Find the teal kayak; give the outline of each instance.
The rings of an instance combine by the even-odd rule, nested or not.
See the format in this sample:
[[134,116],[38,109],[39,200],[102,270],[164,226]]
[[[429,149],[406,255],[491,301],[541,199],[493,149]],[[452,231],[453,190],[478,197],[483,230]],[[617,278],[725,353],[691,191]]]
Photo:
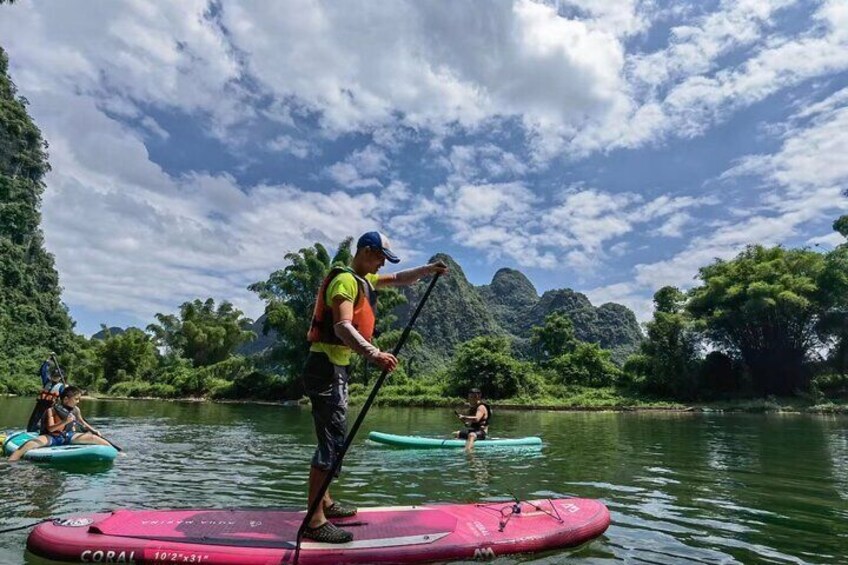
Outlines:
[[[373,431],[369,435],[370,440],[380,443],[399,447],[416,448],[463,448],[466,444],[465,440],[457,439],[446,439],[396,435]],[[475,441],[474,447],[505,447],[528,446],[542,446],[542,440],[538,437],[525,437],[521,438],[504,439],[499,438]]]
[[[114,447],[102,445],[73,444],[68,446],[45,447],[31,450],[24,455],[23,459],[31,461],[65,463],[77,462],[81,463],[111,461],[117,457],[118,452]],[[3,443],[5,455],[10,455],[29,440],[37,438],[38,434],[23,431],[9,435]]]

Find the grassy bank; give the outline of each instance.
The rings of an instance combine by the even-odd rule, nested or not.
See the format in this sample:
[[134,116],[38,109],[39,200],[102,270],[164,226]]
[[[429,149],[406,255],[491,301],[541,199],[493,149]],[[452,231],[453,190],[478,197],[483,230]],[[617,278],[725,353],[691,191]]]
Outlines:
[[[630,394],[611,387],[593,388],[595,387],[570,386],[564,388],[556,395],[525,396],[489,401],[493,405],[501,408],[530,410],[537,409],[606,410],[649,409],[687,409],[685,405],[671,401]],[[393,386],[389,385],[382,389],[376,401],[376,405],[396,406],[455,407],[465,404],[463,398],[445,396],[440,388],[423,386],[416,390],[409,387]],[[368,392],[360,385],[354,385],[351,389],[351,402],[355,404],[364,402]]]
[[[798,397],[778,398],[743,398],[710,402],[684,403],[630,394],[611,388],[574,387],[567,395],[558,397],[526,398],[510,398],[492,401],[492,406],[502,410],[549,410],[583,412],[596,411],[646,411],[780,413],[842,414],[848,414],[848,398],[815,402],[810,399]],[[384,386],[374,404],[380,406],[442,408],[458,408],[464,404],[465,399],[429,393],[409,394],[404,387]],[[221,400],[196,398],[174,399],[158,399],[149,396],[146,400],[172,400],[190,402],[207,401],[211,402],[280,405],[308,405],[309,400],[305,398],[295,401],[290,400],[277,402],[262,400]],[[352,385],[351,390],[351,406],[363,405],[370,391],[361,385]],[[99,395],[95,398],[139,400],[122,397]]]
[[760,413],[807,413],[830,414],[848,414],[848,399],[822,399],[814,400],[802,397],[771,397],[762,399],[737,399],[696,404],[696,409],[707,412],[737,412]]
[[[741,398],[718,401],[687,403],[635,394],[613,388],[569,387],[564,395],[531,398],[521,397],[491,401],[492,405],[501,409],[577,411],[658,411],[752,413],[795,413],[848,414],[848,400],[844,399],[817,401],[800,397],[777,398],[773,397],[756,399]],[[464,399],[433,395],[406,394],[400,391],[384,390],[376,400],[376,405],[389,406],[455,407],[464,404]],[[365,401],[367,393],[356,391],[351,400],[351,404],[359,404]]]
[[[814,401],[806,397],[766,398],[738,398],[718,401],[685,403],[635,394],[614,388],[568,387],[562,396],[522,397],[495,400],[490,403],[501,410],[611,411],[660,411],[748,413],[791,413],[848,414],[848,400],[844,399]],[[374,402],[378,406],[448,408],[459,408],[465,403],[463,398],[446,396],[435,388],[426,386],[416,387],[385,385]],[[209,402],[273,405],[308,405],[308,398],[276,402],[265,400],[243,399],[179,398],[133,397],[93,394],[92,399],[161,400],[184,402]],[[358,383],[351,386],[351,405],[356,406],[364,403],[370,390]]]

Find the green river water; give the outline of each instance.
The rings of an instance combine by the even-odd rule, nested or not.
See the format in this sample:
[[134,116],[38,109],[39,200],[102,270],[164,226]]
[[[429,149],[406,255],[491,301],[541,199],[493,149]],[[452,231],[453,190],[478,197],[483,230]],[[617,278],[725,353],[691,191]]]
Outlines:
[[[453,450],[397,450],[366,441],[368,430],[436,436],[455,428],[457,421],[448,409],[376,408],[371,411],[346,461],[345,473],[333,489],[336,498],[362,506],[503,500],[513,494],[523,498],[574,496],[603,499],[612,513],[612,524],[604,536],[577,550],[499,559],[500,563],[848,563],[848,418],[793,415],[731,415],[687,413],[583,413],[528,411],[497,411],[493,417],[493,435],[509,437],[540,435],[544,441],[543,449],[505,449],[467,454]],[[302,503],[314,435],[308,407],[141,401],[82,401],[83,414],[126,451],[113,465],[98,469],[56,469],[23,461],[15,466],[0,460],[0,530],[25,525],[44,518],[119,507],[154,508],[180,507],[289,506]],[[42,563],[24,551],[28,530],[0,533],[0,563]],[[25,424],[34,400],[0,397],[0,430],[19,429]]]

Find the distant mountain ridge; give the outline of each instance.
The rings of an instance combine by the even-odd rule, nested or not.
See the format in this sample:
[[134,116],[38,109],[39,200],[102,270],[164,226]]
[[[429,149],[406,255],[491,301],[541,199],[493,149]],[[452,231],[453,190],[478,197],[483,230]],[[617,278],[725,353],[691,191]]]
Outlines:
[[499,324],[510,333],[517,335],[524,335],[516,329],[523,326],[523,321],[539,300],[539,296],[532,282],[521,272],[513,269],[503,268],[496,272],[490,284],[476,287],[481,296],[492,312]]
[[[643,337],[636,316],[628,307],[614,303],[607,303],[594,307],[585,295],[568,288],[547,291],[540,297],[531,281],[517,269],[502,268],[496,272],[490,284],[477,287],[469,283],[460,266],[449,255],[437,254],[429,261],[442,260],[448,264],[450,273],[439,281],[414,328],[422,335],[427,358],[448,358],[458,344],[477,336],[498,334],[511,336],[515,341],[519,353],[526,348],[534,326],[542,325],[546,316],[557,311],[565,313],[574,325],[576,336],[583,341],[594,342],[613,352],[613,358],[621,364],[629,354],[636,351]],[[403,326],[426,288],[427,280],[403,289],[409,303],[397,310],[398,326]]]
[[[440,260],[445,262],[449,269],[448,275],[442,277],[434,288],[414,328],[423,338],[422,355],[424,361],[431,364],[443,362],[452,355],[455,346],[478,336],[507,333],[499,323],[477,288],[468,281],[460,265],[446,254],[437,254],[431,258],[430,262]],[[407,304],[398,307],[395,312],[398,317],[396,325],[401,328],[405,326],[429,284],[429,279],[401,289],[407,299]]]

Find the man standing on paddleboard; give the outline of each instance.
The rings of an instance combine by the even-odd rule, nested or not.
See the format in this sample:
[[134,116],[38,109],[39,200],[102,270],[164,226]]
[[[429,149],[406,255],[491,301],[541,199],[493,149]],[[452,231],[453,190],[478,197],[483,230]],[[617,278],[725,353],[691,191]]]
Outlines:
[[[333,268],[325,278],[318,292],[308,339],[311,344],[303,372],[303,382],[306,393],[310,398],[318,445],[311,462],[308,505],[312,504],[345,441],[347,429],[348,382],[350,358],[354,352],[386,371],[394,371],[398,361],[391,353],[381,351],[371,343],[374,331],[377,299],[375,290],[384,286],[402,286],[412,284],[427,275],[447,272],[447,265],[438,262],[392,274],[377,275],[377,271],[388,261],[397,264],[400,260],[392,251],[388,239],[379,232],[373,231],[364,234],[358,240],[356,253],[349,268]],[[328,489],[304,533],[305,538],[326,543],[347,543],[353,539],[353,534],[330,523],[327,518],[349,517],[356,514],[357,509],[333,500]]]

